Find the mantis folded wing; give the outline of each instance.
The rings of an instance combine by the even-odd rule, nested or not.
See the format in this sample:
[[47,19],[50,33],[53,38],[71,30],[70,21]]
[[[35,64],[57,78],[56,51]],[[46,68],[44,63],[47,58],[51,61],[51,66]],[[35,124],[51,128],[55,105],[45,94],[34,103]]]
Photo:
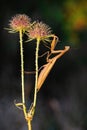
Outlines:
[[[57,53],[59,54],[50,59],[48,58],[51,54],[49,56],[48,54],[47,60],[47,64],[44,65],[43,68],[40,73],[38,79],[37,91],[39,91],[44,82],[51,70],[57,60],[58,59],[66,52],[68,51],[70,47],[69,46],[65,46],[65,49],[63,50],[53,51],[52,49],[52,54],[56,54]],[[53,48],[54,48],[54,47],[53,46]]]

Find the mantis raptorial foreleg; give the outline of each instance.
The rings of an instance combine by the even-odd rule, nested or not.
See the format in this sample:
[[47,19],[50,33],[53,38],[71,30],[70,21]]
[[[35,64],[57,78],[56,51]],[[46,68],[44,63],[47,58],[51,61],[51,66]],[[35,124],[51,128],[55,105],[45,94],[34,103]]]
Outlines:
[[56,45],[59,40],[59,38],[55,35],[53,35],[53,39],[51,45],[51,49],[50,47],[51,53],[53,51]]

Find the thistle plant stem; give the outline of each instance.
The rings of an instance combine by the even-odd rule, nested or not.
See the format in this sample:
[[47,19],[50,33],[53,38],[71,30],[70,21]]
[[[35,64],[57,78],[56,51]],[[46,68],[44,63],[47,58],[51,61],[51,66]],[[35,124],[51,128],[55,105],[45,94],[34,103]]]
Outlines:
[[20,48],[21,62],[21,78],[22,92],[22,96],[23,110],[25,117],[26,115],[26,111],[25,102],[25,98],[24,85],[24,65],[23,52],[23,46],[22,35],[22,31],[21,29],[19,33],[20,41]]
[[28,123],[28,130],[32,130],[31,124],[31,120],[29,120]]
[[35,78],[35,87],[34,96],[34,100],[33,105],[35,109],[36,104],[37,94],[37,90],[38,78],[38,55],[39,49],[40,39],[39,38],[37,39],[36,48],[35,60],[35,64],[36,70],[35,68],[36,73]]

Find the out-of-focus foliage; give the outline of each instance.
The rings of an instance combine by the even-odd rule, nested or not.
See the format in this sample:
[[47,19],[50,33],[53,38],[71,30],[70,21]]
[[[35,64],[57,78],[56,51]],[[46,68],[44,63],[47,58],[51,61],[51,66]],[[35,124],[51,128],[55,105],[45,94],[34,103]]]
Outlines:
[[[39,4],[39,8],[40,6],[39,10],[41,11],[41,15],[43,15],[43,17],[49,21],[50,21],[50,23],[54,25],[54,28],[58,30],[55,31],[59,32],[60,28],[64,33],[65,31],[66,40],[70,41],[74,44],[76,44],[80,42],[80,39],[78,35],[79,31],[87,30],[87,1],[85,0],[80,0],[82,1],[76,0],[71,0],[59,1],[53,0],[55,1],[46,0],[48,1],[40,1]],[[42,5],[44,6],[41,6]],[[53,20],[53,23],[52,22]]]
[[79,38],[77,32],[78,34],[80,30],[81,31],[87,29],[87,1],[85,0],[78,1],[72,0],[68,0],[64,3],[65,17],[65,21],[66,21],[65,25],[65,29],[70,33],[69,37],[72,42],[74,41],[75,42],[79,42]]

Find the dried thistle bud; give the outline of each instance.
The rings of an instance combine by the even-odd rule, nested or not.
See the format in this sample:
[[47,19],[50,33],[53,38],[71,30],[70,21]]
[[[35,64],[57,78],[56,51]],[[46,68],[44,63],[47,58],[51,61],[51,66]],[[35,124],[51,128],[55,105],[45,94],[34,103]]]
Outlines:
[[43,41],[49,41],[49,36],[51,35],[51,31],[52,32],[50,27],[42,22],[36,22],[28,32],[28,36],[30,40],[37,39],[39,39]]
[[9,31],[10,29],[10,32],[17,32],[21,30],[24,32],[28,30],[30,28],[31,24],[31,22],[30,24],[31,20],[27,15],[23,14],[19,14],[15,15],[13,18],[12,16],[12,20],[11,18],[9,25],[10,27]]

